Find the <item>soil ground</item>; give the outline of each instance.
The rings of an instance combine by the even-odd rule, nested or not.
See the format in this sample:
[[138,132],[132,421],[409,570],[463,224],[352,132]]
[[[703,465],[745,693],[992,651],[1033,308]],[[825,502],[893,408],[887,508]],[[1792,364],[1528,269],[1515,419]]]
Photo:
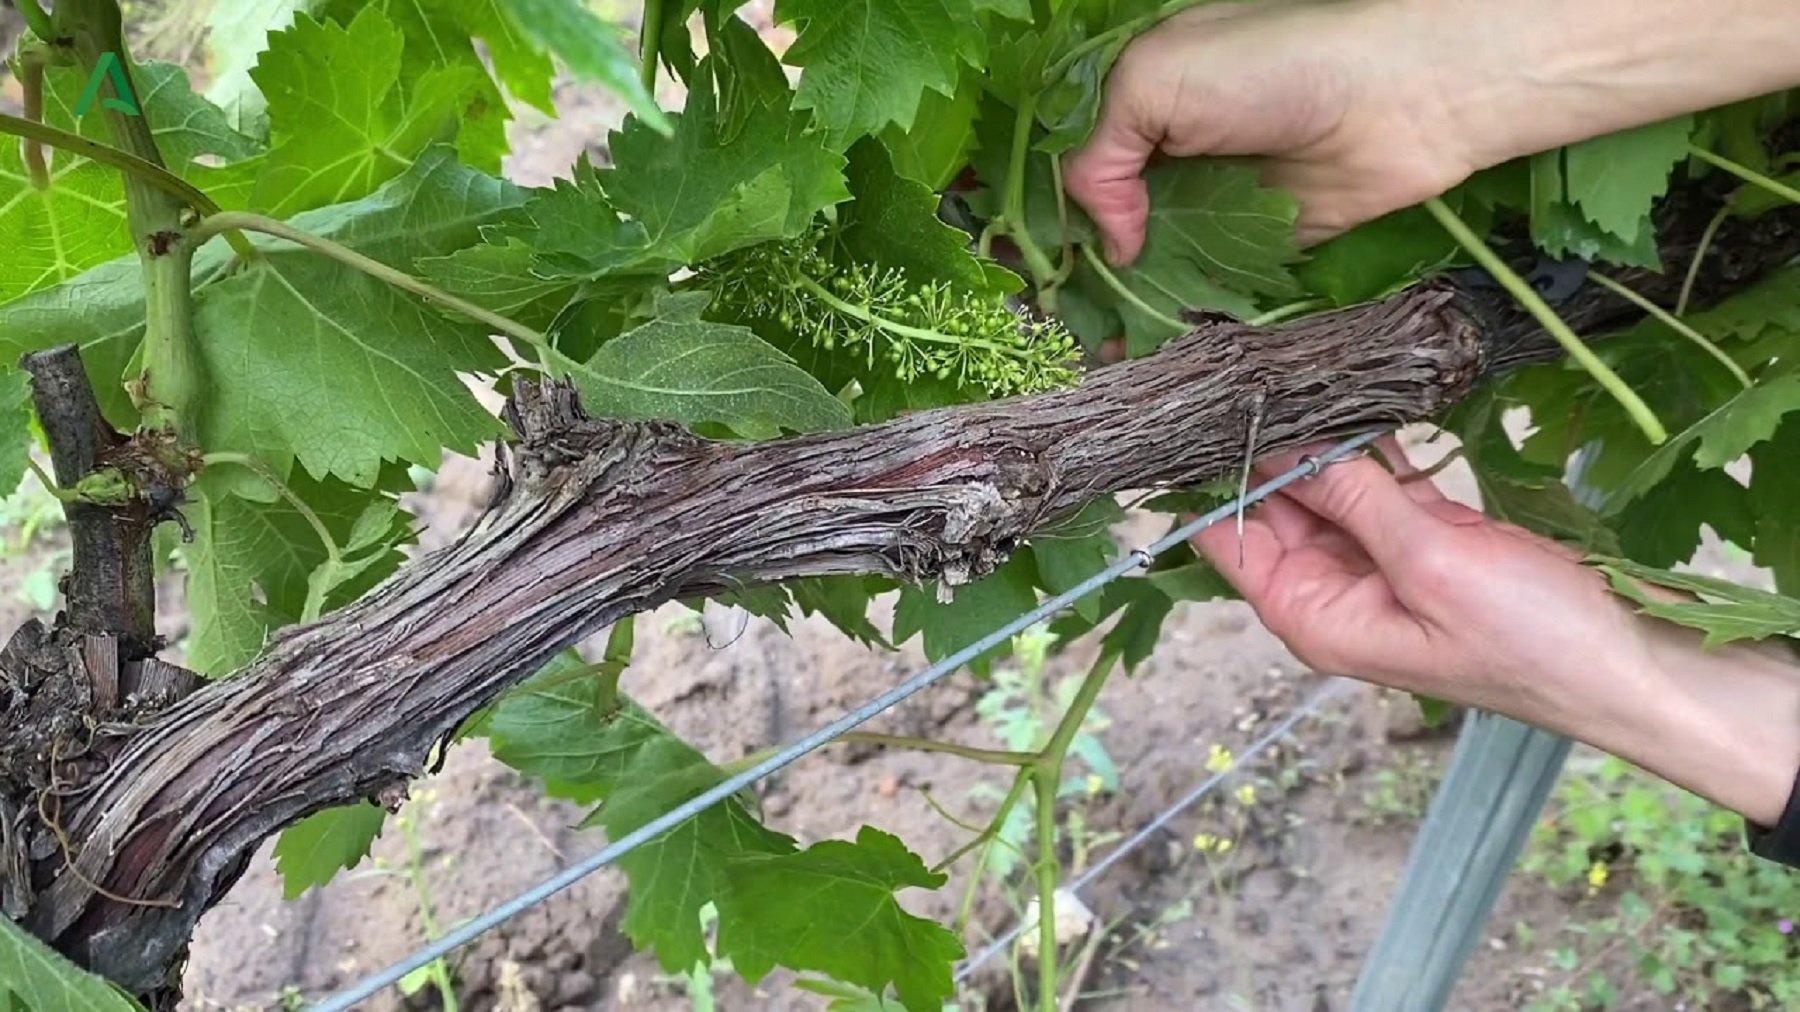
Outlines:
[[[1310,1012],[1340,1009],[1376,936],[1451,736],[1421,729],[1410,701],[1354,683],[1251,765],[1261,798],[1248,813],[1224,802],[1237,782],[1228,783],[1082,892],[1106,935],[1086,978],[1087,1011],[1247,1009]],[[407,863],[409,834],[392,821],[370,864],[288,903],[266,849],[225,900],[202,921],[187,972],[187,1009],[279,1008],[284,992],[315,999],[401,956],[425,939],[422,903],[440,928],[489,909],[602,846],[602,836],[575,828],[583,812],[544,797],[474,743],[454,750],[441,773],[419,784],[406,810],[430,884],[423,893],[385,870]],[[1296,662],[1238,602],[1180,606],[1155,656],[1132,677],[1115,677],[1100,699],[1105,744],[1120,772],[1121,788],[1076,803],[1096,858],[1204,779],[1211,745],[1238,750],[1310,696],[1325,679]],[[924,666],[915,644],[890,655],[871,652],[818,621],[797,621],[788,636],[768,622],[714,607],[700,619],[680,605],[639,618],[637,651],[624,688],[721,763],[817,727]],[[707,1006],[621,937],[622,877],[601,873],[500,927],[456,958],[460,1002],[466,1009],[669,1011]],[[963,818],[979,822],[994,803],[977,788],[1001,785],[999,773],[960,759],[840,745],[808,758],[762,787],[767,818],[803,840],[852,835],[864,823],[892,831],[933,862],[967,838],[927,803],[927,794]],[[1510,946],[1506,929],[1522,921],[1550,934],[1574,915],[1571,901],[1521,879],[1507,888],[1451,1006],[1475,1012],[1514,1010],[1552,974],[1541,954]],[[557,121],[520,113],[508,174],[533,185],[564,173],[583,149],[603,159],[605,133],[620,120],[618,105],[590,89],[563,85]],[[964,672],[878,721],[874,729],[993,747],[1002,744],[975,708],[986,687]],[[57,531],[22,545],[16,509],[0,571],[0,630],[48,604],[46,577],[64,560]],[[425,524],[424,546],[442,544],[472,519],[488,483],[483,463],[454,457],[412,505]],[[713,979],[715,1008],[780,1012],[825,1006],[778,975],[754,990],[728,974]],[[981,884],[970,951],[1014,922],[1029,887]],[[962,998],[966,1009],[1013,1007],[1004,956],[985,967]],[[966,882],[966,860],[945,892],[912,903],[920,914],[950,916]],[[1047,664],[1047,684],[1080,674],[1093,652],[1079,646]],[[1210,861],[1191,844],[1199,833],[1231,836],[1236,846]],[[1459,464],[1438,479],[1456,497],[1473,502],[1472,482]],[[163,607],[163,627],[178,639],[186,620],[172,586]],[[1141,544],[1154,530],[1138,521],[1120,530],[1120,545]],[[392,991],[368,1007],[398,1008]]]

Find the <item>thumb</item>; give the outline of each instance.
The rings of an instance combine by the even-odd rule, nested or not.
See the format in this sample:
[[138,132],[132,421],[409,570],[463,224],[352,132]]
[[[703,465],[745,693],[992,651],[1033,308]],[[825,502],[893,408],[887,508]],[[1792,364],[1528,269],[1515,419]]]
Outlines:
[[1103,107],[1096,126],[1087,142],[1064,160],[1064,190],[1083,207],[1101,231],[1107,260],[1116,265],[1128,264],[1138,256],[1144,242],[1149,206],[1148,191],[1140,173],[1162,139],[1161,131],[1150,132],[1142,119],[1132,111],[1133,103],[1121,100],[1116,90],[1103,97]]
[[[1435,549],[1434,537],[1442,528],[1442,520],[1414,498],[1395,476],[1369,457],[1356,457],[1327,464],[1317,475],[1285,486],[1284,494],[1324,520],[1346,532],[1398,588],[1417,561]],[[1284,468],[1298,461],[1297,455],[1291,460],[1269,461],[1268,468]]]

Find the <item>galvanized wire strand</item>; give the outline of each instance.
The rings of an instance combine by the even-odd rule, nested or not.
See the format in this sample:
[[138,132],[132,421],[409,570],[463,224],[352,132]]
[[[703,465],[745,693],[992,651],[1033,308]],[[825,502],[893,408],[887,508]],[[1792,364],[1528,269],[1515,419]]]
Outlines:
[[906,681],[613,842],[601,850],[449,932],[402,959],[311,1007],[312,1012],[344,1012],[414,971],[470,943],[495,926],[531,908],[749,786],[830,743],[929,686],[1013,636],[1130,571],[1149,565],[1154,557],[1213,524],[1299,480],[1316,475],[1325,466],[1358,451],[1382,433],[1373,430],[1347,439],[1314,456],[1305,457],[1295,466],[1144,547],[1132,550],[1099,572],[931,666]]
[[[1092,882],[1121,860],[1146,843],[1171,821],[1222,783],[1247,762],[1329,701],[1357,684],[1345,678],[1333,676],[1302,703],[1262,736],[1252,742],[1224,768],[1215,772],[1164,809],[1130,837],[1057,891],[1073,895]],[[1002,951],[1024,932],[1035,928],[1037,923],[1021,920],[1004,932],[987,947],[960,967],[953,979],[961,984],[981,965]]]

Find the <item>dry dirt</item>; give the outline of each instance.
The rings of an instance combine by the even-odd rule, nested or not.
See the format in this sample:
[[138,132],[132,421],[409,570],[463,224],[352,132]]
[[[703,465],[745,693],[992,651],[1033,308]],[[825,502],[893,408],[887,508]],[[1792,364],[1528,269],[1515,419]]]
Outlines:
[[[1408,700],[1353,685],[1252,765],[1260,797],[1245,820],[1228,800],[1233,780],[1094,883],[1082,896],[1109,934],[1092,965],[1082,1010],[1248,1009],[1307,1012],[1341,1009],[1384,915],[1433,774],[1449,751],[1448,735],[1422,733]],[[1315,691],[1323,678],[1303,668],[1237,602],[1179,607],[1154,658],[1132,677],[1114,677],[1098,704],[1111,723],[1102,736],[1121,773],[1121,790],[1077,803],[1095,841],[1132,833],[1203,779],[1210,745],[1238,750]],[[870,652],[819,621],[797,621],[791,637],[764,621],[714,607],[700,623],[687,608],[673,605],[641,618],[626,690],[722,763],[796,736],[891,686],[924,663],[915,645],[890,655]],[[266,848],[228,898],[201,921],[186,979],[188,1009],[278,1008],[285,989],[314,1000],[401,956],[424,940],[420,893],[386,870],[407,862],[408,838],[391,820],[373,863],[287,903]],[[441,773],[418,785],[403,817],[415,823],[431,909],[439,929],[496,905],[603,845],[600,834],[576,830],[582,811],[546,799],[474,743],[454,750]],[[621,876],[603,872],[502,926],[454,959],[463,1008],[672,1010],[702,1007],[650,959],[634,953],[617,929],[624,899]],[[933,862],[968,837],[927,805],[926,794],[968,821],[981,821],[993,802],[971,796],[979,783],[1001,784],[999,773],[960,759],[840,745],[804,760],[761,788],[768,819],[803,840],[852,835],[864,823],[893,831]],[[1553,931],[1571,912],[1565,900],[1516,879],[1492,919],[1493,940],[1474,956],[1452,1007],[1479,1012],[1510,1010],[1549,972],[1538,955],[1510,948],[1498,935],[1519,920]],[[616,104],[585,88],[562,86],[558,121],[521,114],[509,175],[537,185],[565,172],[583,149],[603,160],[605,135],[621,115]],[[1001,744],[974,709],[985,687],[964,672],[871,725],[875,729],[993,747]],[[427,546],[441,544],[472,519],[488,482],[482,463],[457,457],[415,501]],[[0,557],[0,630],[32,612],[25,586],[59,561],[57,535]],[[824,1000],[792,989],[780,975],[753,989],[729,975],[716,978],[716,1008],[732,1010],[822,1009]],[[1025,888],[984,883],[969,949],[1016,921]],[[1002,957],[977,976],[963,1008],[1012,1008],[1012,986]],[[949,917],[966,881],[965,860],[943,894],[908,898],[916,912]],[[1200,832],[1232,835],[1238,845],[1210,864],[1191,844]],[[1081,673],[1092,652],[1078,647],[1046,668],[1050,682]],[[1467,472],[1455,465],[1439,479],[1455,497],[1473,501]],[[178,637],[186,621],[170,586],[161,624]],[[1157,532],[1139,522],[1121,531],[1121,546]],[[403,1003],[391,990],[368,1007],[392,1010]],[[1383,769],[1389,776],[1386,802],[1372,802]]]

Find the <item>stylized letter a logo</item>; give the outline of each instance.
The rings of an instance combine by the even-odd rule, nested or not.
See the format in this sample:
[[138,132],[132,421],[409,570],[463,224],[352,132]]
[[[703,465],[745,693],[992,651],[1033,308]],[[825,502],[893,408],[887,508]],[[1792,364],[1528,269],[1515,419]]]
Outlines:
[[101,98],[101,104],[106,108],[132,116],[140,116],[140,110],[133,95],[127,75],[116,54],[111,52],[104,52],[101,56],[83,92],[75,104],[74,111],[77,116],[85,115],[98,95],[103,81],[108,79],[112,82],[114,95]]

